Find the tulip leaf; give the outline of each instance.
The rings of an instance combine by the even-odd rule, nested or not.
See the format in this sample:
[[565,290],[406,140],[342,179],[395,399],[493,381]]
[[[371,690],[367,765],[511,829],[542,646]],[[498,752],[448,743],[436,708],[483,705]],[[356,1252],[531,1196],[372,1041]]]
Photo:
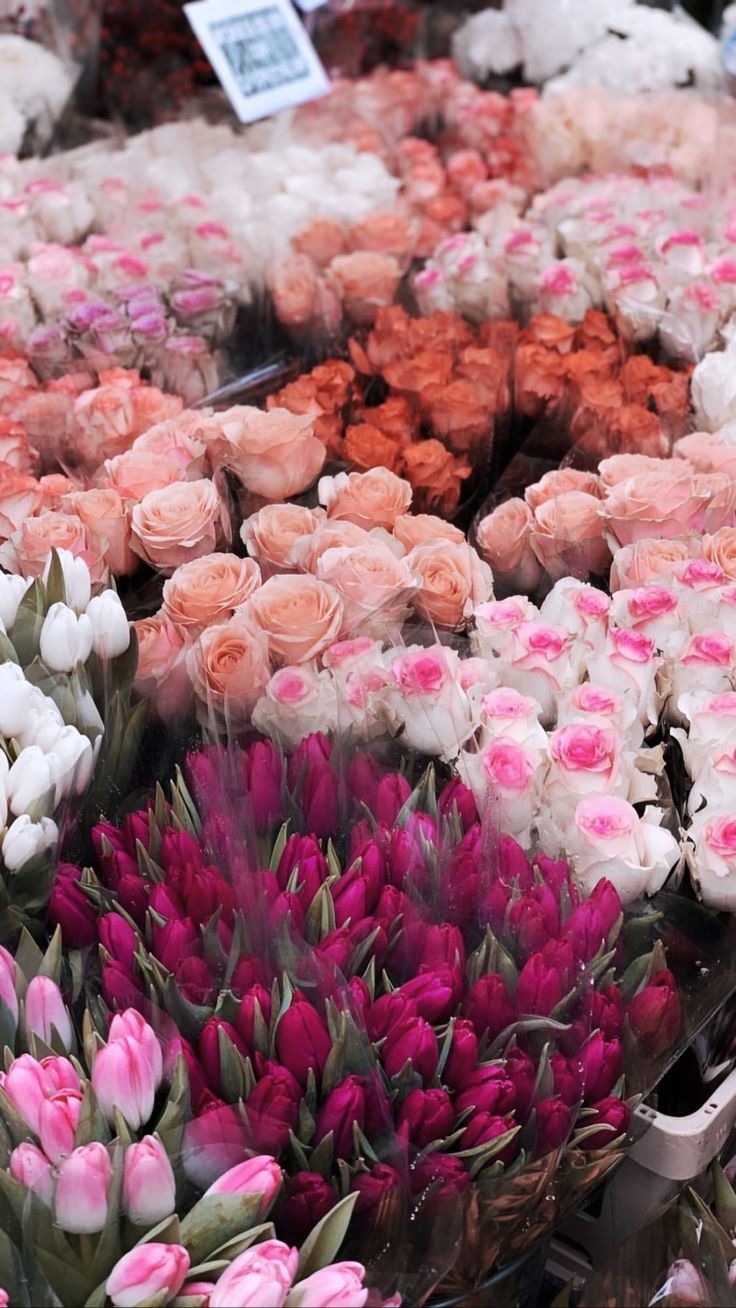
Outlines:
[[286,846],[288,839],[288,835],[289,821],[283,823],[275,839],[268,865],[268,870],[275,873],[277,869]]
[[333,898],[328,883],[323,883],[312,899],[306,915],[305,928],[305,936],[308,943],[312,945],[316,945],[336,928],[335,915]]
[[[275,1229],[273,1223],[267,1222],[254,1227],[250,1230],[227,1241],[213,1250],[209,1260],[218,1259],[228,1263],[251,1247],[254,1243],[275,1238]],[[198,1273],[202,1274],[203,1268],[197,1268]],[[192,1271],[188,1275],[192,1280]]]
[[483,1158],[483,1165],[505,1149],[510,1142],[517,1136],[521,1128],[517,1126],[491,1140],[469,1149],[456,1152],[455,1156],[462,1159],[472,1160]]
[[452,1044],[455,1021],[452,1017],[448,1024],[447,1030],[443,1039],[435,1072],[438,1083],[442,1082],[442,1074],[450,1052]]
[[300,1249],[296,1280],[302,1280],[332,1263],[342,1245],[349,1226],[354,1206],[358,1196],[354,1193],[339,1201],[313,1228]]
[[60,560],[57,549],[51,548],[47,575],[45,581],[45,598],[47,609],[56,603],[67,604],[66,586],[63,569]]
[[371,1162],[376,1163],[380,1161],[367,1138],[360,1129],[357,1122],[353,1122],[353,1132],[355,1151],[359,1157],[367,1157]]
[[168,1288],[165,1288],[157,1294],[149,1298],[138,1301],[136,1308],[164,1308],[170,1301],[170,1292]]
[[153,1241],[157,1242],[177,1244],[181,1242],[181,1226],[177,1214],[172,1214],[144,1233],[136,1242],[137,1247]]
[[166,1010],[173,1019],[182,1035],[196,1045],[203,1027],[208,1019],[212,1016],[213,1010],[211,1006],[202,1006],[191,1003],[182,995],[172,975],[169,975],[166,980],[163,997]]
[[156,1134],[160,1136],[167,1154],[175,1165],[179,1156],[181,1140],[184,1128],[191,1115],[190,1108],[190,1091],[188,1070],[184,1056],[180,1053],[177,1057],[172,1080],[165,1106],[156,1126]]
[[334,1040],[324,1066],[321,1079],[322,1093],[326,1098],[344,1078],[345,1072],[345,1061],[346,1037],[344,1031]]
[[4,633],[0,633],[0,662],[12,662],[17,664],[20,662],[15,648],[8,636]]
[[139,872],[142,877],[146,878],[155,884],[164,882],[166,878],[163,870],[160,866],[151,856],[145,845],[138,838],[136,841],[136,850]]
[[87,1299],[84,1304],[84,1308],[104,1308],[107,1302],[106,1281],[99,1284]]
[[297,1128],[299,1140],[305,1144],[308,1145],[313,1137],[316,1127],[315,1119],[309,1109],[304,1098],[300,1102]]
[[46,610],[43,582],[36,578],[25,594],[19,606],[13,626],[13,643],[17,652],[20,664],[25,668],[33,662],[39,651],[40,636]]
[[199,1263],[208,1259],[223,1243],[247,1231],[256,1223],[263,1201],[263,1196],[259,1194],[214,1194],[204,1196],[190,1211],[181,1223],[180,1241],[188,1250],[192,1263]]
[[63,951],[63,944],[61,927],[57,926],[52,937],[38,970],[38,975],[51,979],[58,985],[60,980]]
[[307,1171],[311,1170],[308,1158],[300,1142],[291,1129],[289,1133],[290,1145],[299,1171]]
[[715,1213],[720,1223],[729,1233],[733,1233],[736,1228],[736,1193],[720,1163],[717,1161],[712,1164],[711,1174],[713,1182],[715,1195]]
[[248,1087],[245,1060],[221,1026],[217,1030],[220,1073],[220,1085],[223,1098],[229,1103],[244,1099],[248,1091]]
[[85,1085],[83,1100],[74,1140],[75,1148],[97,1141],[105,1143],[110,1140],[110,1133],[106,1119],[100,1108],[90,1081]]
[[373,954],[362,976],[362,979],[368,987],[371,1003],[373,1002],[375,995],[375,957]]
[[[8,1098],[3,1088],[0,1088],[0,1114],[15,1146],[25,1141],[34,1139],[33,1134],[25,1121]],[[0,1173],[0,1184],[7,1174]]]
[[330,1176],[334,1154],[334,1131],[329,1131],[322,1139],[312,1152],[309,1163],[309,1170],[320,1174],[326,1178]]
[[16,967],[22,974],[26,982],[30,982],[39,972],[44,962],[44,955],[25,927],[23,926],[15,952]]

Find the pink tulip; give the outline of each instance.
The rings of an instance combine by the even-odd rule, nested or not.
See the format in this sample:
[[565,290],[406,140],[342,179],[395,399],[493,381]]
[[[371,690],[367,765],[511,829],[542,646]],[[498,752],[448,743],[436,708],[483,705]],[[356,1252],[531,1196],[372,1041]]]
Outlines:
[[265,1215],[279,1190],[282,1182],[282,1171],[274,1159],[266,1155],[258,1155],[231,1168],[222,1175],[207,1189],[206,1194],[262,1194],[262,1202],[259,1212],[259,1217]]
[[176,1203],[176,1184],[170,1161],[161,1143],[155,1136],[147,1135],[140,1141],[129,1146],[125,1152],[123,1171],[123,1207],[130,1221],[135,1225],[151,1227],[175,1211]]
[[134,1038],[122,1037],[113,1040],[100,1050],[95,1059],[91,1081],[101,1109],[110,1123],[114,1122],[114,1108],[117,1107],[131,1129],[135,1131],[148,1122],[153,1111],[156,1090],[160,1079],[156,1079],[149,1054],[145,1047]]
[[135,1247],[118,1261],[107,1279],[106,1290],[115,1308],[132,1308],[165,1292],[169,1298],[175,1297],[184,1281],[190,1265],[190,1258],[186,1249],[179,1245],[150,1242]]
[[268,1240],[254,1246],[236,1258],[220,1277],[210,1298],[209,1308],[281,1308],[295,1276],[298,1264],[298,1251],[277,1240]]
[[200,1308],[209,1308],[210,1298],[211,1294],[215,1287],[215,1282],[200,1281],[195,1282],[188,1282],[184,1287],[183,1292],[183,1296],[189,1300],[196,1299],[200,1300]]
[[9,1303],[9,1296],[6,1290],[0,1287],[0,1308],[6,1308]]
[[108,1038],[109,1043],[124,1038],[131,1038],[144,1050],[150,1063],[156,1088],[160,1085],[163,1075],[163,1057],[160,1042],[154,1030],[135,1009],[128,1009],[123,1012],[116,1013],[111,1022]]
[[71,1234],[94,1234],[102,1230],[106,1222],[108,1206],[108,1193],[112,1172],[111,1159],[105,1146],[99,1142],[93,1142],[76,1149],[62,1161],[59,1170],[55,1200],[55,1213],[58,1226],[64,1231]]
[[62,1056],[49,1056],[41,1061],[41,1066],[51,1086],[50,1092],[66,1090],[80,1090],[81,1084],[79,1076],[70,1060]]
[[50,1206],[53,1198],[54,1184],[50,1162],[41,1149],[28,1142],[23,1142],[14,1149],[10,1157],[9,1166],[10,1175],[33,1192],[45,1205]]
[[74,1140],[82,1105],[82,1093],[73,1091],[62,1091],[52,1095],[43,1102],[40,1109],[38,1133],[42,1149],[53,1164],[58,1164],[64,1156],[70,1154],[74,1146]]
[[39,1136],[39,1119],[41,1107],[48,1094],[53,1093],[53,1087],[41,1064],[29,1054],[24,1054],[13,1061],[6,1075],[4,1089],[10,1101],[35,1135]]
[[369,1296],[369,1290],[364,1287],[365,1268],[359,1263],[346,1261],[325,1267],[296,1284],[288,1295],[287,1304],[289,1308],[362,1308]]
[[25,1023],[28,1031],[36,1035],[48,1045],[52,1043],[52,1031],[55,1029],[66,1051],[70,1051],[73,1043],[73,1031],[71,1021],[60,990],[54,981],[44,976],[39,975],[33,978],[28,985],[24,1007]]
[[0,1000],[10,1011],[14,1024],[17,1024],[19,1008],[17,996],[15,988],[16,968],[15,962],[11,954],[5,949],[0,946]]

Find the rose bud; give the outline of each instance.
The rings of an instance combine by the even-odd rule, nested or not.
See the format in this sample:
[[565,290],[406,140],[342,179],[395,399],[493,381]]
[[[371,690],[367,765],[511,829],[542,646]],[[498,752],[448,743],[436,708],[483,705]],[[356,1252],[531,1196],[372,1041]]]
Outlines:
[[561,959],[555,955],[559,952],[558,942],[550,941],[555,951],[550,951],[548,946],[528,959],[520,974],[515,997],[517,1008],[520,1015],[531,1015],[548,1016],[570,989],[569,979],[573,966],[571,945],[567,944],[568,955]]
[[380,780],[376,789],[375,807],[372,811],[376,821],[384,825],[389,829],[395,826],[397,816],[411,795],[411,788],[405,777],[399,773],[389,773]]
[[234,1026],[222,1019],[212,1016],[203,1026],[197,1048],[198,1057],[210,1088],[215,1092],[219,1091],[221,1074],[220,1061],[220,1031],[244,1058],[250,1053]]
[[507,1073],[515,1088],[516,1096],[516,1115],[521,1122],[525,1122],[531,1109],[533,1093],[535,1088],[537,1071],[535,1063],[527,1054],[515,1044],[505,1053],[505,1060]]
[[67,948],[81,949],[93,944],[96,938],[97,912],[95,905],[81,888],[81,870],[69,864],[61,864],[57,871],[47,906],[47,918],[50,928],[61,927],[64,943]]
[[537,1155],[541,1157],[559,1148],[567,1139],[571,1128],[572,1118],[570,1109],[558,1099],[545,1099],[538,1102],[535,1107],[537,1122]]
[[434,1089],[424,1090],[416,1089],[409,1092],[399,1109],[397,1120],[397,1130],[400,1135],[405,1135],[420,1149],[437,1140],[441,1140],[451,1132],[455,1115],[452,1102],[448,1093],[444,1090]]
[[509,996],[503,979],[499,974],[489,973],[480,977],[476,983],[469,988],[462,1005],[462,1012],[472,1023],[479,1039],[487,1032],[492,1041],[516,1019],[516,1008]]
[[606,1041],[601,1032],[594,1032],[581,1047],[576,1056],[582,1067],[584,1100],[588,1103],[597,1101],[608,1095],[612,1087],[621,1075],[623,1068],[623,1053],[620,1040]]
[[36,1035],[47,1044],[51,1044],[54,1029],[66,1052],[71,1050],[73,1042],[73,1033],[71,1021],[59,988],[53,980],[39,974],[29,982],[24,1003],[24,1019],[27,1030]]
[[465,833],[478,821],[478,814],[476,802],[472,791],[458,778],[452,778],[442,789],[438,798],[438,809],[442,818],[449,819],[456,814]]
[[9,1159],[9,1171],[11,1176],[32,1191],[45,1204],[50,1207],[53,1199],[55,1184],[51,1164],[43,1151],[29,1142],[23,1142],[14,1149]]
[[65,1090],[52,1095],[41,1103],[38,1118],[38,1134],[42,1150],[52,1163],[59,1163],[63,1157],[71,1153],[74,1146],[74,1140],[80,1116],[83,1095],[77,1091]]
[[428,1188],[433,1187],[432,1199],[439,1205],[447,1201],[454,1201],[471,1186],[471,1177],[460,1159],[444,1154],[434,1153],[420,1159],[409,1175],[412,1194],[418,1195]]
[[562,1053],[554,1053],[549,1060],[552,1072],[555,1092],[567,1106],[571,1107],[578,1103],[582,1097],[583,1075],[583,1069],[577,1058],[566,1059]]
[[381,996],[371,1005],[366,1016],[366,1024],[369,1037],[374,1043],[386,1037],[390,1030],[407,1019],[418,1017],[417,1005],[401,991],[401,989]]
[[636,1039],[642,1043],[651,1054],[657,1055],[663,1052],[673,1044],[679,1032],[681,1023],[681,1007],[675,979],[672,973],[665,969],[654,974],[649,982],[630,1002],[627,1011],[628,1022]]
[[461,1018],[455,1020],[449,1054],[444,1067],[442,1080],[454,1090],[459,1090],[477,1066],[479,1043],[472,1022]]
[[[466,1127],[457,1147],[462,1150],[472,1149],[492,1142],[517,1126],[514,1115],[500,1116],[485,1111],[481,1111],[473,1115]],[[513,1160],[518,1148],[516,1135],[503,1150],[494,1157],[507,1166]]]
[[188,1122],[184,1129],[182,1145],[182,1157],[185,1174],[194,1184],[203,1189],[243,1158],[248,1139],[247,1129],[237,1108],[226,1104],[213,1096],[206,1099],[197,1117]]
[[107,1219],[109,1185],[112,1177],[112,1163],[106,1147],[97,1141],[76,1149],[60,1162],[54,1206],[56,1223],[64,1231],[70,1234],[94,1234],[102,1230]]
[[282,1170],[271,1156],[261,1155],[246,1160],[229,1169],[214,1181],[207,1190],[206,1194],[236,1194],[262,1195],[262,1200],[258,1214],[260,1220],[266,1215],[282,1185]]
[[617,891],[609,881],[602,879],[595,886],[589,898],[575,908],[565,924],[564,936],[571,941],[576,960],[583,963],[590,961],[607,942],[622,912],[622,905]]
[[163,1302],[171,1300],[177,1295],[183,1284],[190,1266],[190,1255],[182,1246],[151,1241],[136,1246],[117,1261],[106,1282],[106,1291],[115,1308],[133,1308],[152,1299]]
[[368,1171],[361,1171],[354,1176],[350,1191],[358,1195],[354,1211],[356,1216],[361,1214],[368,1215],[384,1203],[391,1194],[402,1188],[402,1180],[398,1170],[386,1164],[377,1163]]
[[512,1112],[516,1103],[516,1096],[514,1086],[502,1064],[478,1065],[469,1075],[460,1088],[455,1100],[455,1112],[460,1113],[467,1109],[502,1115]]
[[335,1205],[337,1197],[333,1186],[319,1174],[301,1171],[286,1179],[282,1197],[278,1205],[276,1216],[278,1230],[296,1244],[301,1244],[312,1229],[331,1209]]
[[432,1027],[421,1018],[414,1019],[408,1018],[390,1029],[381,1050],[380,1055],[388,1077],[397,1075],[408,1061],[425,1082],[431,1078],[436,1068],[439,1055],[437,1038]]
[[174,1212],[176,1208],[176,1184],[170,1161],[159,1139],[155,1136],[147,1135],[141,1141],[132,1143],[125,1151],[123,1169],[122,1203],[126,1215],[133,1224],[150,1228]]
[[202,1070],[193,1048],[185,1038],[176,1036],[167,1042],[163,1071],[164,1079],[167,1085],[171,1085],[179,1057],[183,1058],[186,1068],[189,1083],[191,1107],[196,1114],[204,1097],[209,1094]]
[[259,1242],[235,1258],[220,1276],[210,1297],[209,1308],[258,1308],[270,1304],[283,1305],[297,1273],[298,1261],[298,1251],[277,1240]]
[[333,1133],[335,1157],[349,1159],[353,1152],[353,1124],[357,1122],[358,1127],[363,1130],[366,1124],[366,1090],[362,1078],[350,1074],[328,1095],[318,1112],[316,1125],[315,1144],[319,1143],[329,1132]]
[[332,1042],[324,1020],[308,1001],[295,994],[290,1005],[281,1017],[276,1028],[276,1055],[281,1064],[289,1069],[301,1084],[305,1086],[310,1067],[319,1078],[332,1047]]
[[301,1087],[289,1070],[275,1063],[265,1062],[265,1071],[247,1099],[246,1116],[251,1136],[251,1147],[261,1152],[277,1156],[288,1142],[290,1130],[296,1130],[299,1104],[302,1094]]
[[283,781],[283,761],[278,749],[271,741],[257,741],[248,748],[243,760],[243,776],[245,792],[249,798],[257,834],[264,834],[283,821],[282,785]]
[[462,989],[462,980],[457,971],[446,966],[441,966],[436,969],[423,971],[402,985],[397,992],[411,999],[415,1003],[419,1016],[431,1023],[446,1022],[452,1014]]
[[599,1123],[604,1129],[585,1138],[579,1146],[584,1150],[595,1150],[608,1147],[619,1135],[625,1134],[628,1129],[631,1113],[625,1101],[617,1097],[609,1096],[590,1106],[595,1112],[595,1116],[587,1117],[579,1124],[588,1128]]

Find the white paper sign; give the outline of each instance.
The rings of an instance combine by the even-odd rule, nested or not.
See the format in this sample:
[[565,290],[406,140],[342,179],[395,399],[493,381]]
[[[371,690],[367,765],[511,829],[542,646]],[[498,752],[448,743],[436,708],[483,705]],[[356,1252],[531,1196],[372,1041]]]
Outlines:
[[305,29],[296,14],[289,0],[196,0],[184,6],[185,13],[240,121],[248,123],[325,94],[329,89],[329,80]]

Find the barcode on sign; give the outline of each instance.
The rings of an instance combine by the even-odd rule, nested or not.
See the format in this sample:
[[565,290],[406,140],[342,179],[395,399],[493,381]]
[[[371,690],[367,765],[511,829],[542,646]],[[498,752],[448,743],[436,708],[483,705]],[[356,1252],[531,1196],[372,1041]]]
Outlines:
[[248,97],[296,82],[309,76],[310,71],[308,63],[289,29],[285,26],[281,9],[276,5],[264,5],[261,9],[209,23],[212,38],[222,52],[243,95]]

